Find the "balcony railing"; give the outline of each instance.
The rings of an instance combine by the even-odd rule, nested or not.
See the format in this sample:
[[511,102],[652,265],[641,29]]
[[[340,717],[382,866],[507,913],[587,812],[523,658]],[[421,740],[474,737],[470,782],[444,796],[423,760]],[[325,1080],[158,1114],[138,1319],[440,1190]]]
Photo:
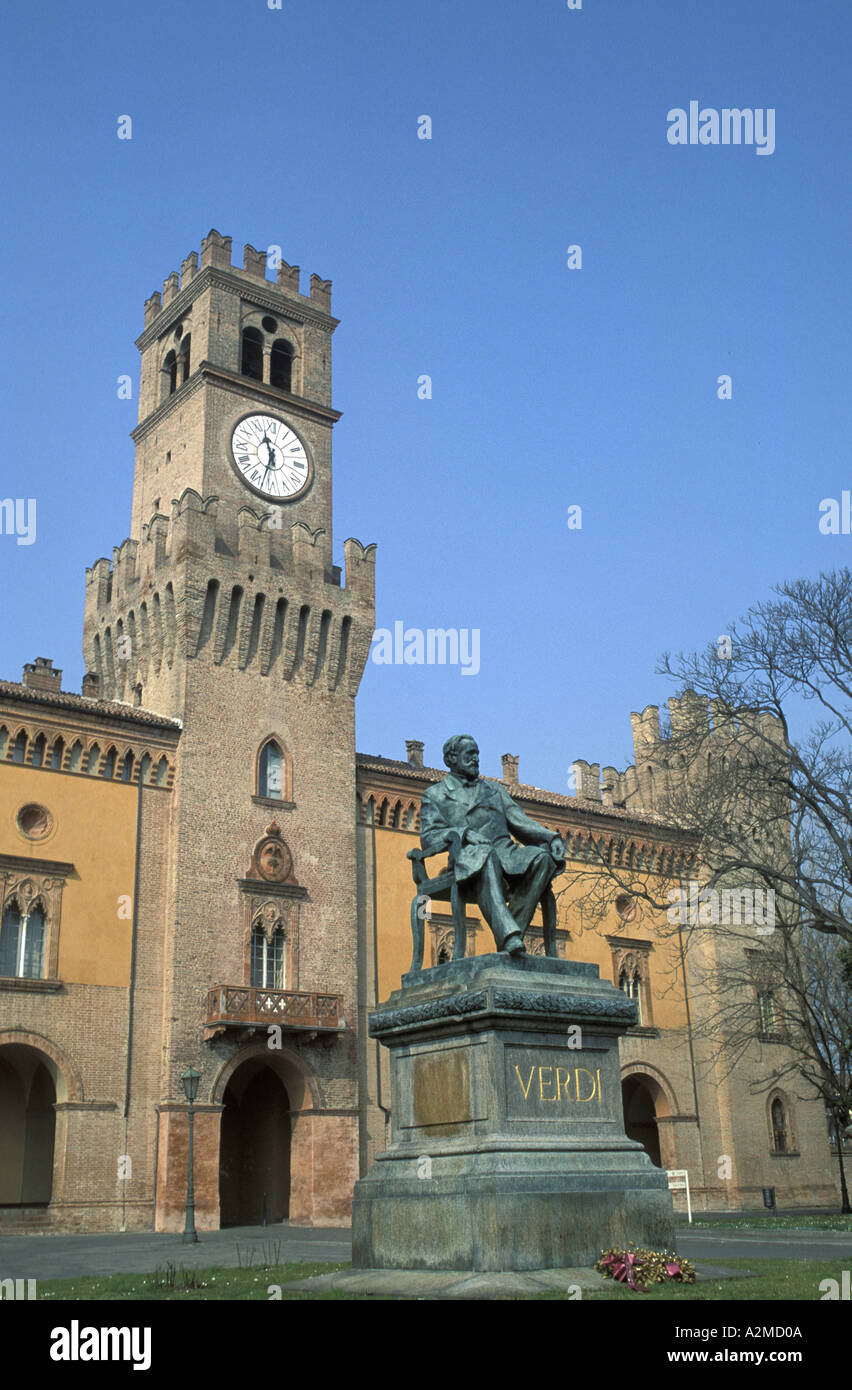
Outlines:
[[235,986],[221,985],[209,989],[207,1004],[207,1027],[241,1027],[258,1028],[278,1023],[284,1030],[322,1032],[341,1032],[344,1028],[343,995],[271,989],[253,986]]

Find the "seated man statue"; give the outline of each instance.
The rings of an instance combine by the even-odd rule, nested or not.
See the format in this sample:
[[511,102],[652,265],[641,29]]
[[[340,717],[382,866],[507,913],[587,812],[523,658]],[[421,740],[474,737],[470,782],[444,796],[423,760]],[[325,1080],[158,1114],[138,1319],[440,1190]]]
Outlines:
[[[421,808],[421,845],[426,856],[454,846],[453,872],[465,901],[475,901],[493,932],[497,949],[514,955],[524,953],[524,935],[541,897],[556,874],[564,868],[565,854],[562,840],[526,815],[501,785],[479,779],[479,751],[475,740],[469,735],[455,735],[443,745],[443,758],[450,771],[444,780],[423,792]],[[512,833],[521,844],[514,843]]]

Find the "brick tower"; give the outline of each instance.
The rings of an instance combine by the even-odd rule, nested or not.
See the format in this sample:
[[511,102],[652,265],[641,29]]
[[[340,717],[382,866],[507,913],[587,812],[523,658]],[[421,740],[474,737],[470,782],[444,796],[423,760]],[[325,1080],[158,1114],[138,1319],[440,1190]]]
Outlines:
[[84,635],[89,680],[101,696],[181,720],[166,866],[141,881],[136,956],[137,1031],[160,1035],[159,1049],[140,1048],[133,1103],[156,1151],[156,1228],[175,1229],[182,1223],[188,1125],[180,1078],[190,1065],[201,1073],[196,1110],[197,1209],[199,1225],[281,1219],[320,1224],[346,1220],[358,1157],[355,780],[354,704],[374,626],[374,547],[345,541],[345,585],[332,561],[332,408],[330,283],[312,275],[309,296],[299,293],[299,268],[279,263],[276,284],[266,279],[267,255],[246,246],[242,270],[230,264],[231,241],[211,230],[199,258],[193,252],[145,305],[131,536],[88,571]]

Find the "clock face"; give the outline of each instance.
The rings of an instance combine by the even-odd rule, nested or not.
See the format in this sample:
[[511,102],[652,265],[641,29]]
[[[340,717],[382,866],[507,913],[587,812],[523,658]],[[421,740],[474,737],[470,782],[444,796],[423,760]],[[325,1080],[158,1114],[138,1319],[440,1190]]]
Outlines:
[[292,500],[305,492],[311,481],[311,465],[305,446],[293,429],[280,418],[269,414],[251,414],[238,421],[232,433],[231,448],[235,467],[250,488],[263,497],[275,501]]

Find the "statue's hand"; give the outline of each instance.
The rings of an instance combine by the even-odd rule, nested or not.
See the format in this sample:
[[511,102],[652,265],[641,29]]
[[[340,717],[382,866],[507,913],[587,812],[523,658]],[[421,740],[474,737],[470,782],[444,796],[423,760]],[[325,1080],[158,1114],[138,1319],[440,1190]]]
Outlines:
[[565,849],[564,844],[561,838],[556,837],[551,841],[550,848],[550,853],[552,858],[559,863],[564,863],[565,859]]

